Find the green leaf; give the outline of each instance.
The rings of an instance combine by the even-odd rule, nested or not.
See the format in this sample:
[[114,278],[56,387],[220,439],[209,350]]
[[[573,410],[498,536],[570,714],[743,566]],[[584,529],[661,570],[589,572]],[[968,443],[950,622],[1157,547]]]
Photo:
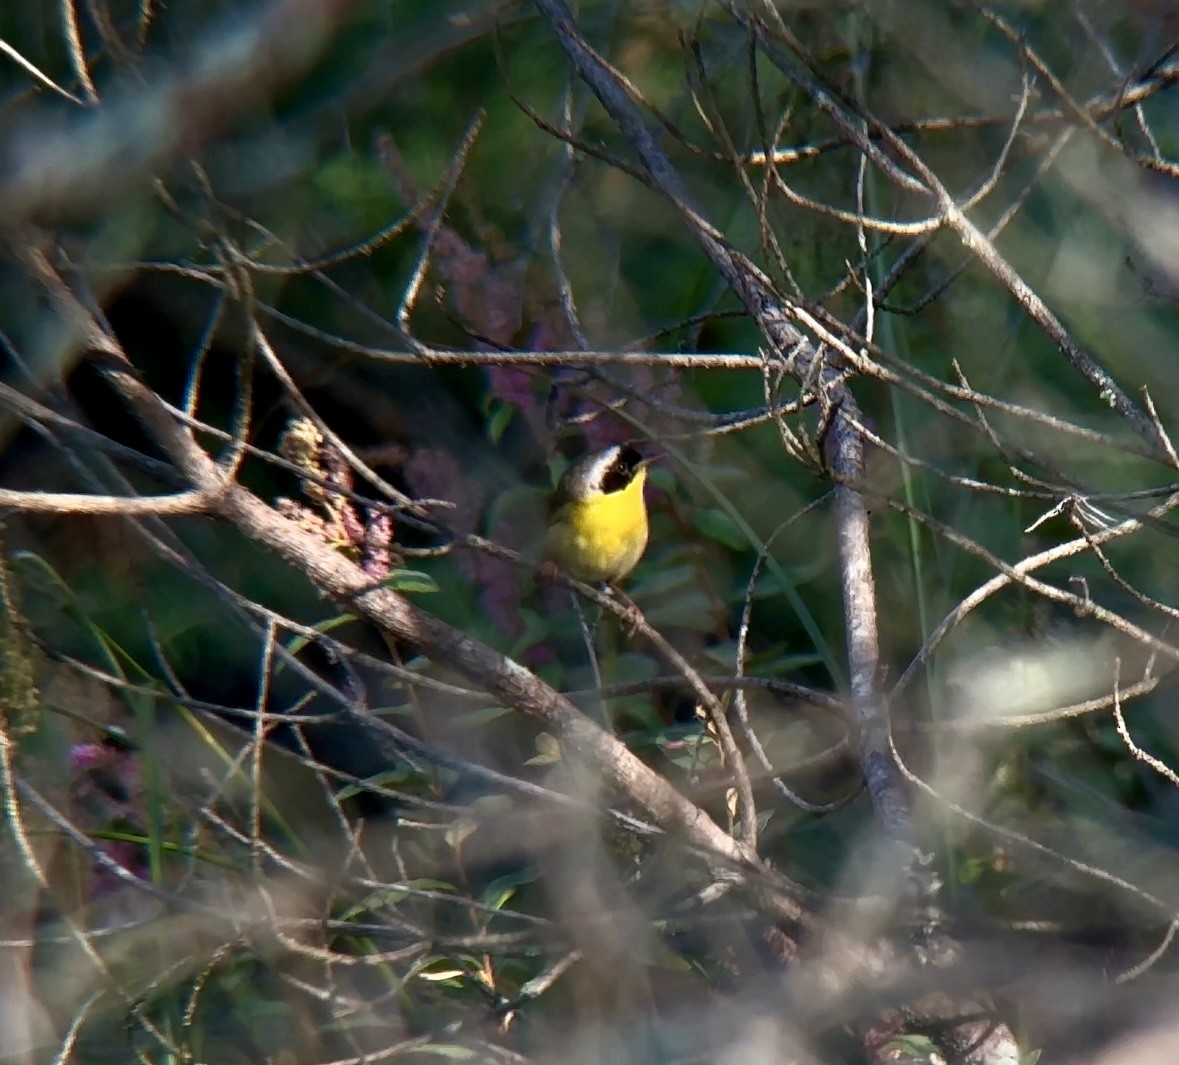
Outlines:
[[646,619],[655,628],[673,627],[699,632],[712,632],[716,625],[710,609],[711,601],[703,592],[693,591],[678,596],[670,601],[661,603],[645,612]]
[[519,659],[526,650],[553,637],[556,621],[552,617],[542,616],[536,612],[522,607],[517,614],[524,624],[523,630],[507,651],[509,657]]
[[465,727],[480,727],[513,712],[513,708],[502,706],[493,706],[480,709],[464,715],[459,715],[457,722]]
[[516,410],[507,403],[497,402],[490,411],[488,418],[486,432],[491,443],[498,444],[513,418]]
[[355,152],[347,152],[326,161],[311,173],[311,178],[316,190],[332,204],[336,210],[345,211],[360,225],[367,228],[386,224],[392,201],[387,172],[374,162],[367,162]]
[[698,584],[699,575],[698,566],[686,564],[672,566],[661,565],[657,568],[649,568],[645,570],[640,581],[635,582],[636,593],[646,598],[664,594]]
[[61,604],[72,601],[75,597],[72,590],[52,565],[45,559],[33,552],[21,550],[11,553],[10,560],[14,567],[19,567],[28,571],[30,576],[37,573],[42,579],[41,587],[53,591]]
[[686,771],[702,770],[718,763],[719,757],[715,740],[703,734],[685,739],[681,744],[662,746],[662,753],[675,766]]
[[361,783],[345,785],[336,794],[337,801],[342,801],[358,794],[364,793],[367,789],[365,785],[390,788],[407,783],[415,777],[414,773],[408,769],[386,771],[367,778]]
[[517,889],[515,886],[508,886],[493,894],[484,893],[484,901],[486,905],[492,909],[497,910],[501,909],[516,893]]
[[486,905],[498,911],[515,894],[519,887],[536,882],[539,878],[539,869],[534,865],[525,865],[516,871],[493,880],[483,891],[481,901]]
[[420,979],[435,982],[453,981],[466,975],[465,971],[461,968],[444,968],[436,971],[424,971],[417,974]]
[[[344,613],[321,621],[312,627],[315,631],[324,634],[331,632],[335,629],[352,623],[358,620],[354,614]],[[311,642],[311,638],[300,635],[296,635],[287,642],[286,649],[293,656],[298,654]],[[277,666],[277,671],[281,671],[286,664],[280,659]]]
[[399,569],[395,571],[382,581],[382,586],[401,592],[423,594],[430,594],[439,592],[439,587],[430,575],[420,571]]
[[380,889],[372,892],[360,899],[340,915],[341,920],[352,920],[365,911],[380,906],[394,906],[413,896],[413,891],[428,891],[437,893],[458,894],[457,888],[453,884],[430,878],[418,878],[407,881],[404,885]]
[[524,763],[529,766],[554,764],[561,761],[561,753],[559,743],[554,737],[546,733],[541,733],[536,737],[535,744],[538,754]]
[[696,520],[697,527],[703,535],[718,542],[731,549],[739,551],[749,549],[751,545],[748,535],[737,523],[728,512],[718,509],[708,509],[699,514]]
[[288,1003],[278,1000],[259,998],[247,999],[239,998],[236,1012],[242,1020],[261,1021],[269,1018],[290,1021],[292,1017],[292,1010]]
[[784,654],[771,658],[752,657],[747,660],[747,667],[755,666],[759,676],[780,676],[798,671],[823,662],[823,658],[818,652],[805,652],[794,654]]
[[478,822],[473,818],[460,816],[454,819],[443,834],[446,841],[451,847],[458,848],[464,840],[477,830],[479,826]]
[[[405,705],[387,705],[372,708],[369,712],[373,717],[413,717],[415,713],[414,707]],[[401,686],[398,682],[390,678],[390,687],[394,687],[400,690]]]
[[886,1046],[896,1048],[911,1056],[923,1058],[927,1061],[933,1061],[940,1057],[937,1047],[928,1036],[920,1035],[906,1035],[889,1040]]

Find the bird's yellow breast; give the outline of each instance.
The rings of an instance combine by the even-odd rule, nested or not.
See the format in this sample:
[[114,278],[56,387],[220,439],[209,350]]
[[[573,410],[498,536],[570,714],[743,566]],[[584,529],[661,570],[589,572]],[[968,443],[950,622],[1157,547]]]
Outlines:
[[584,500],[570,500],[563,504],[555,515],[546,540],[546,555],[572,575],[587,582],[615,581],[626,575],[637,564],[645,549],[648,537],[648,521],[643,493],[647,470],[641,469],[626,488],[616,492],[594,495]]

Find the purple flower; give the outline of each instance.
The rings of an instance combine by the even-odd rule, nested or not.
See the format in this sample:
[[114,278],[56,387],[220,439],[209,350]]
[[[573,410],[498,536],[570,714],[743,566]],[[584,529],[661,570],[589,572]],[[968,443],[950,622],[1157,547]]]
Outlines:
[[[135,822],[142,789],[140,757],[137,751],[113,742],[89,742],[73,745],[68,753],[71,779],[70,793],[74,809],[74,818],[82,829],[92,832],[109,829],[113,824]],[[103,854],[136,877],[146,879],[148,873],[144,849],[140,844],[128,841],[102,841],[95,844]],[[112,894],[119,884],[119,877],[95,857],[93,864],[92,900]]]
[[534,375],[527,370],[516,366],[490,366],[485,370],[492,396],[526,413],[535,409],[538,401],[534,385]]

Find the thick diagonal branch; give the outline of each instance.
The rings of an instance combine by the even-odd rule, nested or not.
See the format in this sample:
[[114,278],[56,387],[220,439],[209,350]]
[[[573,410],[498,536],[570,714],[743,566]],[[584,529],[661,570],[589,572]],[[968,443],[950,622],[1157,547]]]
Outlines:
[[362,569],[286,518],[235,482],[196,442],[190,430],[182,427],[128,361],[118,342],[105,332],[68,289],[41,251],[26,248],[21,257],[55,302],[105,376],[207,504],[207,511],[229,522],[251,539],[269,547],[306,574],[326,595],[397,638],[420,646],[431,658],[448,664],[508,704],[539,720],[571,750],[601,773],[608,786],[644,811],[652,821],[732,868],[761,869],[755,854],[729,836],[713,820],[631,752],[625,745],[587,719],[572,703],[519,664],[419,608],[394,591],[375,583]]

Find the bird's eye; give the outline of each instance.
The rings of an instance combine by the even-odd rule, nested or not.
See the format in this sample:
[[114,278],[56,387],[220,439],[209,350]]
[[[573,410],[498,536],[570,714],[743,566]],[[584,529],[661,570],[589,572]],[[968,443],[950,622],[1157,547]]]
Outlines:
[[643,457],[637,449],[628,445],[620,453],[617,461],[629,474],[633,476],[634,472],[638,470],[643,461]]

